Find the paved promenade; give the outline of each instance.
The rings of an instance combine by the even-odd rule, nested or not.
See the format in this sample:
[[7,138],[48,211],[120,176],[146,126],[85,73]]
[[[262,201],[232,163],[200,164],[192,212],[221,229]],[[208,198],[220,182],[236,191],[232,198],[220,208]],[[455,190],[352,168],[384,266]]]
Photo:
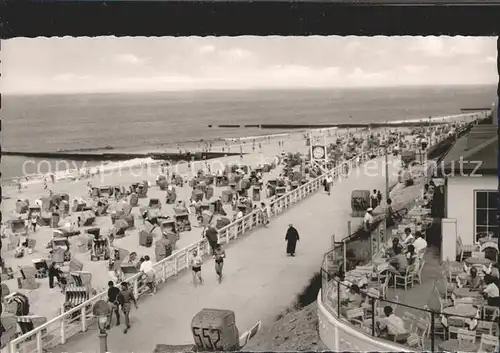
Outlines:
[[[227,246],[223,283],[217,284],[212,261],[206,262],[203,267],[204,285],[194,288],[191,282],[191,273],[184,271],[177,277],[164,284],[155,296],[147,297],[140,301],[138,310],[133,310],[131,316],[132,329],[125,335],[120,328],[112,328],[108,337],[108,349],[112,352],[152,352],[156,344],[192,344],[190,325],[192,317],[203,308],[229,309],[235,311],[238,329],[242,332],[259,320],[265,321],[274,317],[292,303],[311,277],[321,266],[322,256],[331,246],[332,234],[336,234],[339,240],[347,234],[347,222],[350,218],[350,200],[352,189],[385,189],[385,179],[383,158],[377,158],[377,167],[372,166],[365,172],[364,168],[354,170],[349,178],[335,183],[331,197],[320,191],[271,221],[267,228],[261,228]],[[98,352],[99,343],[95,324],[88,332],[71,338],[65,345],[54,348],[51,352]],[[294,223],[301,237],[294,259],[285,255],[285,233],[289,223]],[[394,163],[389,165],[390,184],[397,182],[397,168]],[[352,220],[353,229],[361,223],[361,217]],[[395,162],[394,158],[390,157],[389,162]]]

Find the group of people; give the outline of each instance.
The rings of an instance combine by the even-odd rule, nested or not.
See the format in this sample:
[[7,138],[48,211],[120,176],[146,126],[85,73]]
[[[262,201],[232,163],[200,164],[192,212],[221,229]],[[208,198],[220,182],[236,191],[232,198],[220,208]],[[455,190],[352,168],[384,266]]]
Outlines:
[[[221,244],[215,243],[209,240],[212,252],[212,256],[214,260],[215,267],[215,271],[217,278],[218,283],[221,283],[222,279],[222,272],[224,264],[224,260],[226,256],[225,250],[222,248]],[[203,285],[202,269],[203,261],[201,254],[196,249],[192,251],[192,255],[190,261],[190,265],[192,272],[193,281],[193,285],[196,287],[198,284]]]
[[477,291],[481,293],[489,306],[493,306],[497,307],[500,306],[500,282],[499,273],[497,265],[492,265],[483,267],[484,277],[479,276],[478,269],[473,266],[469,268],[464,264],[464,268],[466,276],[457,276],[456,285],[453,283],[453,288],[457,287],[460,288],[468,288],[472,291]]
[[412,231],[408,226],[404,231],[404,234],[401,241],[397,238],[393,239],[392,247],[388,249],[385,254],[388,258],[388,264],[387,271],[393,274],[400,275],[405,275],[409,266],[413,265],[417,269],[419,268],[421,259],[423,258],[423,253],[428,246],[427,242],[423,237],[421,231],[416,231],[414,235]]

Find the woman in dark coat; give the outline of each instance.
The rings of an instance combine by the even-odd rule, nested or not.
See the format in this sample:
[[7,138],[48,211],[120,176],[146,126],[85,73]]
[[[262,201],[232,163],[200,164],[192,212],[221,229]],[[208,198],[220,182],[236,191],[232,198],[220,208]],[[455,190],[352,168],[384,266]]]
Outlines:
[[296,244],[298,240],[299,242],[299,236],[298,231],[294,228],[292,224],[289,224],[289,227],[286,234],[285,241],[287,241],[287,248],[286,250],[288,255],[295,256]]

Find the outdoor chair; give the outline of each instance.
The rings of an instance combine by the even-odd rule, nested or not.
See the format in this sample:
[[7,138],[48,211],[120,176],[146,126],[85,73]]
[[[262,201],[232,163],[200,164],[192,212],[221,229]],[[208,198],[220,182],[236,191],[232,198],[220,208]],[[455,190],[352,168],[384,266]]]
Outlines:
[[493,321],[495,321],[500,315],[500,309],[499,307],[493,306],[483,305],[482,308],[482,312],[483,318],[487,318],[490,316],[491,316],[490,320]]
[[370,288],[367,290],[367,294],[364,304],[363,302],[361,307],[365,310],[365,317],[367,318],[371,318],[373,314],[371,301],[375,299],[375,312],[377,312],[378,299],[380,298],[380,291],[374,288]]
[[415,270],[415,266],[413,265],[409,265],[406,270],[405,275],[402,275],[394,274],[394,289],[396,289],[397,285],[401,285],[404,287],[405,291],[407,290],[409,286],[413,288],[413,273]]
[[452,300],[443,299],[440,294],[436,287],[434,287],[435,292],[437,296],[438,300],[440,304],[440,312],[442,312],[445,308],[453,305],[454,304],[450,301]]
[[451,261],[446,260],[443,265],[443,268],[446,273],[445,277],[449,282],[453,282],[456,281],[456,276],[464,272],[463,264],[461,262]]
[[413,274],[413,280],[417,282],[421,285],[422,283],[422,275],[421,275],[423,268],[425,264],[425,260],[422,259],[419,264],[419,266],[415,268],[415,272]]
[[423,319],[419,319],[415,324],[414,330],[411,333],[407,340],[407,344],[411,347],[416,347],[420,349],[420,350],[424,350],[425,339],[428,335],[428,332],[430,328],[430,323]]
[[365,326],[365,316],[363,308],[354,308],[356,309],[351,309],[346,311],[346,317],[348,321],[355,325],[357,325],[362,328],[366,327]]
[[409,331],[413,331],[416,320],[417,320],[415,315],[411,313],[407,312],[404,312],[402,318],[405,324],[405,328]]
[[474,344],[476,340],[476,331],[471,331],[463,329],[458,329],[458,333],[457,336],[459,347],[465,345],[470,344]]
[[474,252],[479,251],[480,247],[478,245],[472,244],[463,244],[461,237],[458,234],[457,239],[459,254],[460,261],[461,263],[464,259],[464,255],[467,254],[471,254],[472,256],[472,252]]
[[471,257],[473,258],[484,259],[485,257],[485,252],[479,251],[472,251],[471,253]]
[[498,352],[500,348],[499,339],[498,337],[490,335],[484,334],[482,334],[479,347],[478,352]]
[[[443,324],[440,316],[435,314],[434,317],[434,330],[433,334],[436,336],[441,336],[445,341],[446,335],[446,328]],[[425,319],[429,324],[429,329],[427,333],[427,334],[428,339],[431,333],[430,330],[432,318],[432,313],[428,312],[427,311]],[[424,309],[429,311],[430,310],[427,304],[426,306],[425,304]]]
[[494,335],[494,330],[496,334],[496,331],[498,331],[494,328],[496,327],[495,322],[485,321],[480,320],[479,322],[478,320],[478,325],[476,328],[476,337],[478,338],[482,336],[483,334],[490,335]]

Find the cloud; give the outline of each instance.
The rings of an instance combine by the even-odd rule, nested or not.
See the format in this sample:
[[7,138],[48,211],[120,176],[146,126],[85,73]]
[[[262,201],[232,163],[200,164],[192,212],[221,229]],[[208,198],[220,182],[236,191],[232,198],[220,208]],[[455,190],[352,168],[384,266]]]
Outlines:
[[199,48],[199,52],[202,54],[206,54],[213,53],[215,50],[216,49],[214,45],[208,44],[210,45],[204,45]]
[[79,80],[85,80],[89,79],[89,76],[87,75],[78,75],[70,73],[64,73],[62,74],[58,74],[53,77],[52,80],[62,82],[67,82]]
[[414,43],[410,46],[409,50],[414,52],[418,52],[431,57],[446,57],[450,55],[450,53],[446,49],[442,38],[436,37],[419,37],[415,39]]
[[135,55],[130,53],[125,53],[127,54],[120,54],[115,56],[115,61],[119,63],[121,63],[133,65],[142,65],[145,63],[145,59],[139,57]]
[[369,81],[375,82],[373,81],[379,81],[379,82],[384,80],[386,75],[382,72],[366,72],[362,69],[358,67],[357,67],[347,76],[349,80],[353,81],[358,84],[367,83],[368,85]]
[[252,57],[253,56],[251,52],[247,50],[239,48],[231,48],[233,49],[225,50],[221,51],[219,54],[222,58],[233,61],[236,61],[244,59],[248,59]]
[[404,71],[410,74],[419,74],[423,72],[427,69],[427,67],[423,65],[404,65],[403,68]]
[[497,58],[493,56],[489,56],[485,58],[485,62],[488,63],[495,63],[497,62]]
[[[12,39],[2,42],[2,79],[0,83],[3,92],[65,92],[85,90],[114,91],[134,90],[217,89],[275,87],[340,87],[462,83],[492,83],[496,76],[496,38],[440,37],[325,37],[269,37],[243,36],[203,38],[199,37],[127,38],[76,38]],[[29,60],[37,57],[36,64]]]

